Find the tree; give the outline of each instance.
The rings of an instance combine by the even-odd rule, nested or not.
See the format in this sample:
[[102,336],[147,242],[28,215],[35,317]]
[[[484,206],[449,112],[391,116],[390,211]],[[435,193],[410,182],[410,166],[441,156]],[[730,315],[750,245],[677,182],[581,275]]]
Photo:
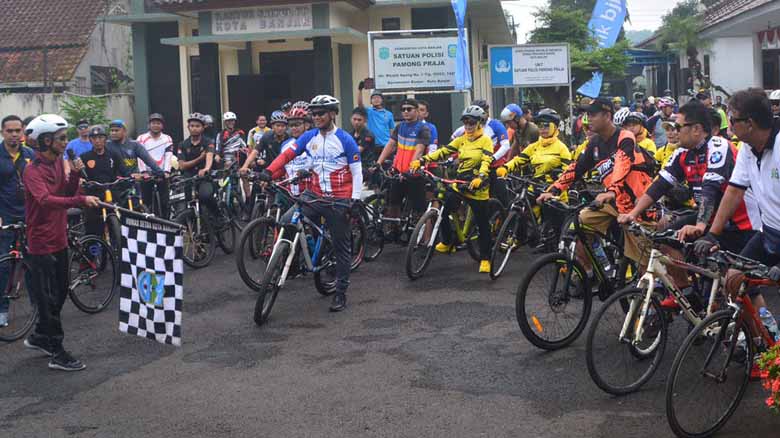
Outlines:
[[69,137],[74,138],[76,134],[75,126],[78,121],[82,120],[86,120],[91,124],[99,124],[104,125],[109,122],[105,115],[106,110],[108,103],[108,98],[95,96],[83,96],[67,94],[60,103],[60,107],[70,126],[68,133]]
[[[592,73],[598,71],[610,76],[623,77],[630,58],[624,53],[630,46],[621,33],[616,44],[610,48],[600,48],[594,36],[588,27],[588,23],[596,0],[549,0],[548,6],[534,13],[539,26],[530,33],[529,43],[569,43],[572,75],[574,90],[592,78]],[[536,90],[544,100],[545,104],[563,113],[567,113],[568,90],[562,87],[557,88],[541,88]]]

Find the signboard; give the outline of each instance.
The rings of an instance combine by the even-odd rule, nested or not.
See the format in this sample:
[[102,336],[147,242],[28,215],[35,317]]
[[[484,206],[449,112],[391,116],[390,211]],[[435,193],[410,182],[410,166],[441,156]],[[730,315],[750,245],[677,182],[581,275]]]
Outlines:
[[212,33],[218,35],[246,33],[256,33],[286,31],[303,30],[312,29],[312,7],[310,3],[301,5],[291,5],[269,6],[234,9],[217,10],[212,12]]
[[503,46],[491,46],[489,52],[489,61],[491,69],[491,83],[493,88],[508,87],[534,87],[557,86],[570,86],[570,65],[568,44],[531,44],[527,45]]
[[369,42],[372,74],[375,79],[377,90],[454,90],[455,82],[457,42],[457,36],[453,34],[449,36],[413,36],[409,37],[391,33],[389,37],[372,37],[374,33],[369,32]]

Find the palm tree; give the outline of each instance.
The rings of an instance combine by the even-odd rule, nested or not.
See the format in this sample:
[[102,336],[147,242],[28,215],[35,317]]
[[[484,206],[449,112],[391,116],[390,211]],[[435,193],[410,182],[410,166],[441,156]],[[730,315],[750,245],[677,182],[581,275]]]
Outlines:
[[663,24],[659,30],[656,44],[659,51],[676,55],[680,53],[685,53],[691,73],[692,83],[689,87],[694,90],[711,88],[712,84],[702,71],[702,66],[698,59],[700,50],[707,49],[711,44],[711,40],[701,36],[699,32],[702,27],[701,15],[697,14],[696,0],[691,0],[682,4],[671,13],[664,16]]

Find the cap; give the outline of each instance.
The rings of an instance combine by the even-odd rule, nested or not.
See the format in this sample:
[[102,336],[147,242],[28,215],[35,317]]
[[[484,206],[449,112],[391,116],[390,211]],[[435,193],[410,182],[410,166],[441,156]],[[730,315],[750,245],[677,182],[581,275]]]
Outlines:
[[620,96],[616,96],[612,98],[612,102],[619,103],[623,102],[622,101],[622,98]]
[[162,114],[158,113],[153,113],[151,114],[150,114],[148,119],[150,122],[154,120],[157,120],[164,123],[166,121],[165,120]]
[[76,124],[77,128],[81,128],[83,126],[89,127],[89,121],[85,119],[80,119]]
[[583,108],[589,113],[607,112],[614,113],[614,108],[611,101],[607,98],[603,97],[597,97],[588,105]]
[[120,128],[126,128],[125,122],[121,119],[115,119],[111,121],[109,125],[109,128],[119,127]]
[[695,97],[696,97],[697,100],[705,100],[710,98],[711,96],[709,92],[705,90],[702,90],[697,93]]
[[383,95],[381,91],[375,89],[375,90],[372,91],[370,97],[378,96],[383,98]]
[[106,132],[103,126],[97,125],[98,126],[94,126],[90,129],[89,136],[89,137],[106,136],[107,136]]

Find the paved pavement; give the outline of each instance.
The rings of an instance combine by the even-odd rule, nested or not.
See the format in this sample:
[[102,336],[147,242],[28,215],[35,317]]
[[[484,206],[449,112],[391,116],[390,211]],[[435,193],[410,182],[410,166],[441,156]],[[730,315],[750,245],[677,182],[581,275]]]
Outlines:
[[[0,437],[136,437],[146,436],[191,437],[257,436],[262,437],[364,436],[379,437],[671,437],[664,413],[664,382],[673,354],[667,354],[662,368],[641,392],[617,399],[602,392],[589,379],[584,360],[584,338],[565,350],[549,353],[538,351],[522,337],[514,318],[514,293],[518,274],[533,258],[517,259],[506,276],[495,283],[476,273],[477,266],[465,253],[435,257],[425,278],[410,283],[402,272],[403,250],[392,246],[375,263],[365,264],[354,274],[348,312],[328,314],[328,300],[317,295],[310,277],[291,281],[278,300],[267,326],[258,329],[251,320],[255,295],[239,280],[232,256],[218,256],[210,268],[186,272],[183,347],[173,348],[117,332],[116,300],[113,309],[98,315],[83,315],[68,303],[65,310],[66,346],[87,364],[87,370],[71,374],[47,370],[46,359],[16,343],[0,346]],[[754,383],[733,419],[719,436],[777,436],[780,420],[763,407],[763,389]],[[772,296],[771,307],[780,310],[780,300]],[[680,337],[669,345],[669,351],[676,350]]]

